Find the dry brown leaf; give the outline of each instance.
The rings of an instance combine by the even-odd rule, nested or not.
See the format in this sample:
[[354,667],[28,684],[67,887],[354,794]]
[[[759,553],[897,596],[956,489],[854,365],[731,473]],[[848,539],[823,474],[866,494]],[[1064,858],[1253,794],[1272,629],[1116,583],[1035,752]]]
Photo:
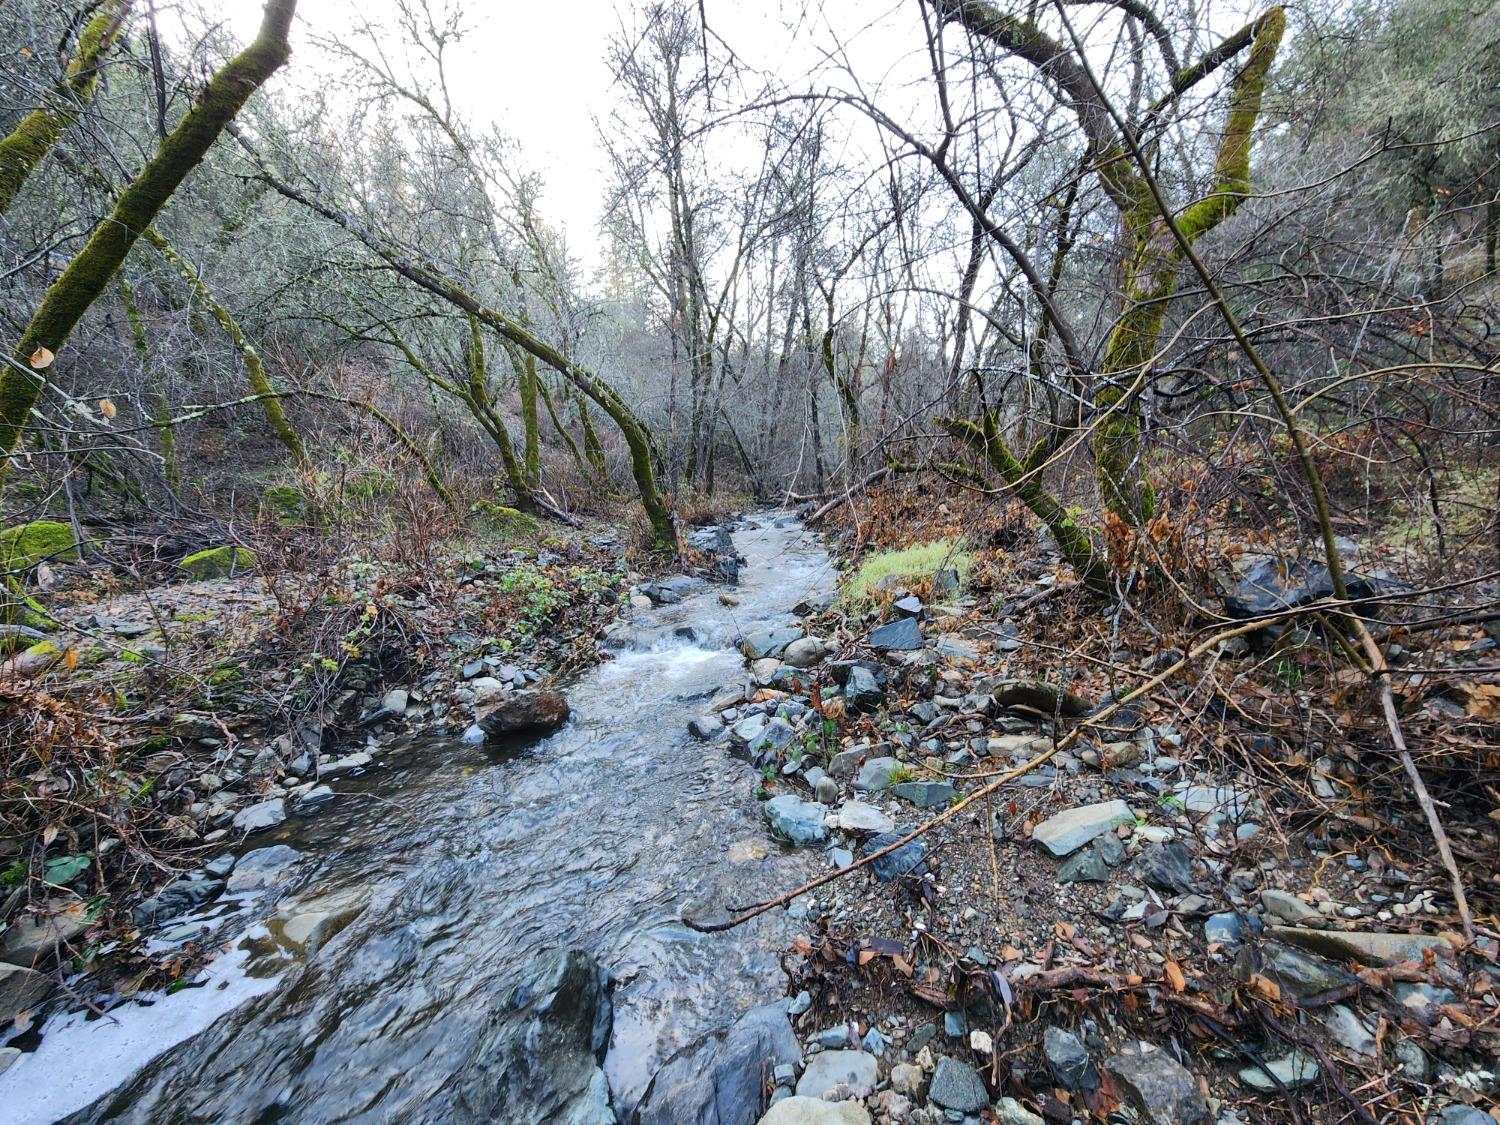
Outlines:
[[55,358],[54,352],[45,347],[38,347],[29,358],[29,365],[36,370],[43,370],[50,366]]
[[1174,992],[1183,992],[1186,988],[1186,979],[1182,969],[1175,961],[1167,960],[1165,967],[1165,976]]

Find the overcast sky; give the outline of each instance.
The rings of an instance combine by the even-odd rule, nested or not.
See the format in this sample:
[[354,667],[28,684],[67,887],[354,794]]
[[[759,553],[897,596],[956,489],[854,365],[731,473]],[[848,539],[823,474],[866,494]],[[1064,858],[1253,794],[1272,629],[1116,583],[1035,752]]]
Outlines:
[[[453,99],[460,112],[475,125],[493,123],[520,142],[528,168],[545,176],[544,212],[552,223],[566,226],[570,246],[588,270],[598,264],[594,229],[606,167],[595,119],[607,119],[615,96],[605,59],[608,40],[629,16],[629,0],[572,0],[568,5],[487,0],[466,0],[468,37],[452,61]],[[862,75],[875,82],[901,57],[911,58],[922,41],[909,39],[917,13],[914,0],[828,0],[821,4],[799,0],[704,0],[708,26],[753,70],[772,71],[789,83],[818,65],[819,53],[837,40],[859,54]],[[327,67],[311,41],[315,32],[333,32],[347,23],[351,0],[303,0],[293,41],[293,64],[275,80],[288,86],[316,82]],[[206,9],[219,13],[242,43],[252,38],[260,20],[261,0],[205,0]],[[395,8],[392,0],[359,0],[356,11],[380,22]],[[587,216],[586,220],[563,223],[562,216]]]

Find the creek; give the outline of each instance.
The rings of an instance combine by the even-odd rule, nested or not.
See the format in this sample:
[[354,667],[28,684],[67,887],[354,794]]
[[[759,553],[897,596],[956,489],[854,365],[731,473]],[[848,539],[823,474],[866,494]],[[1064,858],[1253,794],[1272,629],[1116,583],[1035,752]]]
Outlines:
[[[785,851],[768,837],[754,794],[754,773],[723,746],[691,740],[685,726],[725,684],[744,681],[739,635],[792,623],[791,606],[832,589],[832,566],[817,540],[790,517],[764,512],[740,524],[734,543],[746,560],[738,587],[707,586],[684,594],[682,602],[633,612],[611,629],[612,657],[566,686],[574,717],[548,738],[478,748],[450,739],[413,745],[380,769],[334,783],[339,798],[321,812],[251,838],[244,850],[285,845],[301,853],[274,894],[230,896],[157,940],[205,933],[228,950],[188,988],[117,1006],[105,1019],[57,1015],[40,1028],[39,1046],[0,1076],[0,1116],[15,1125],[61,1120],[153,1122],[442,1122],[467,1120],[452,1091],[473,1077],[476,1051],[494,1011],[530,959],[547,950],[578,945],[594,955],[614,976],[614,1024],[604,1067],[618,1113],[629,1113],[658,1067],[678,1050],[783,992],[777,954],[792,935],[780,911],[726,934],[700,935],[679,921],[686,908],[747,902],[806,879],[819,856]],[[309,956],[290,938],[342,927]],[[524,1105],[506,1120],[528,1121]]]

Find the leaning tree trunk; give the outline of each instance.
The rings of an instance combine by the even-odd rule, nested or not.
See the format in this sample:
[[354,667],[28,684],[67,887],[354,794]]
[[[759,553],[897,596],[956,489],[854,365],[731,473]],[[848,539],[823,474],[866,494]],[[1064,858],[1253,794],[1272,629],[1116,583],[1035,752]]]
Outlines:
[[422,264],[351,216],[316,199],[265,171],[262,176],[275,190],[349,231],[400,276],[483,322],[502,337],[554,369],[609,415],[623,437],[629,453],[632,475],[651,529],[654,548],[664,552],[676,549],[677,535],[673,510],[656,483],[656,455],[648,428],[613,387],[508,316],[484,304],[462,286],[430,264]]
[[[275,394],[259,354],[234,316],[219,302],[195,268],[179,255],[167,240],[153,228],[147,228],[143,236],[179,274],[190,289],[193,299],[209,313],[241,354],[246,380],[255,396],[273,433],[288,451],[297,469],[303,472],[311,468],[304,442],[288,419],[279,396]],[[164,446],[171,431],[169,426],[162,429]]]
[[39,164],[92,99],[97,85],[101,63],[119,33],[133,0],[105,0],[79,36],[77,52],[67,67],[63,78],[49,93],[43,104],[27,115],[13,131],[0,142],[0,216],[9,211],[21,189]]
[[220,68],[210,79],[194,106],[162,143],[140,174],[119,196],[111,213],[51,286],[0,375],[0,483],[4,478],[45,379],[42,374],[87,310],[104,291],[133,246],[250,97],[290,56],[288,35],[297,0],[268,0],[256,41]]
[[168,486],[175,492],[180,487],[180,474],[177,458],[175,430],[172,423],[172,406],[165,375],[154,361],[143,321],[131,286],[122,273],[119,282],[120,297],[130,326],[133,344],[142,367],[143,375],[151,405],[153,426],[157,429],[163,465],[163,474]]

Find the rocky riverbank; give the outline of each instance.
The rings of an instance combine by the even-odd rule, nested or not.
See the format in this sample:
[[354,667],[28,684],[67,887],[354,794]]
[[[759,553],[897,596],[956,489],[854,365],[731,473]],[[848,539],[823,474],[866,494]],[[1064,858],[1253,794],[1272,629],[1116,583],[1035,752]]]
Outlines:
[[[1102,1118],[1171,1124],[1376,1118],[1403,1104],[1447,1125],[1485,1125],[1496,1100],[1500,971],[1493,932],[1466,943],[1436,858],[1375,835],[1344,746],[1306,742],[1201,717],[1203,685],[1252,670],[1266,644],[1223,643],[1208,676],[1161,679],[1184,655],[1149,633],[1099,642],[1084,599],[1044,548],[994,580],[1015,583],[991,600],[973,597],[950,568],[886,582],[873,606],[802,604],[803,625],[740,637],[748,673],[710,699],[688,729],[756,767],[767,829],[787,847],[822,851],[827,875],[771,908],[787,910],[805,931],[783,960],[797,1046],[765,1055],[770,1105],[760,1125],[936,1125],[941,1122],[1019,1125]],[[710,930],[791,888],[764,886],[688,919]],[[1391,820],[1402,831],[1422,831],[1409,811]],[[1262,600],[1268,582],[1249,577]]]

